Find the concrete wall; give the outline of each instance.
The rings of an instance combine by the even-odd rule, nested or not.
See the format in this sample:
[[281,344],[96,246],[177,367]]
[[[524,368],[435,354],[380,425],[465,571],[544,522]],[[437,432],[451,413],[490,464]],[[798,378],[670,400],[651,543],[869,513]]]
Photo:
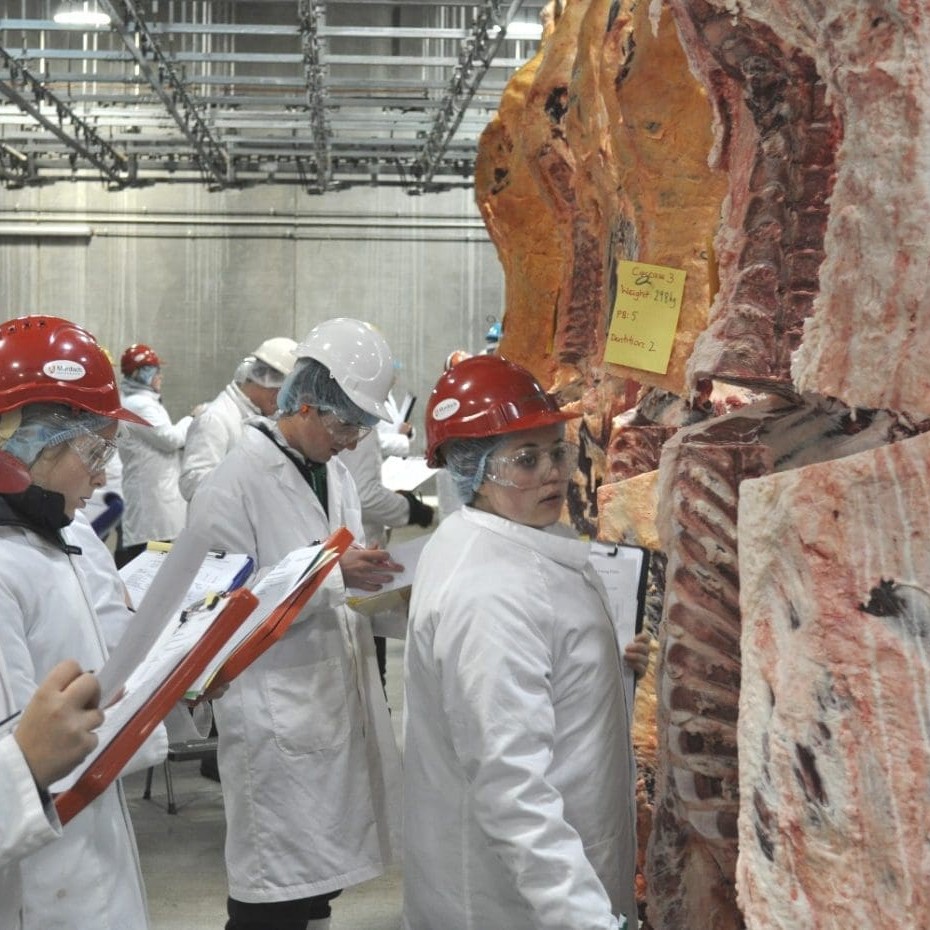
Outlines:
[[270,185],[246,191],[215,193],[188,184],[114,193],[85,183],[4,192],[0,204],[0,319],[35,313],[55,313],[85,325],[116,357],[131,341],[149,342],[165,360],[165,404],[175,419],[199,401],[212,398],[228,381],[239,359],[269,335],[290,335],[299,340],[317,321],[344,314],[369,320],[385,333],[399,362],[397,389],[419,395],[418,415],[450,349],[480,350],[490,319],[500,318],[503,304],[503,273],[468,189],[414,197],[394,188],[359,188],[315,197],[298,188]]

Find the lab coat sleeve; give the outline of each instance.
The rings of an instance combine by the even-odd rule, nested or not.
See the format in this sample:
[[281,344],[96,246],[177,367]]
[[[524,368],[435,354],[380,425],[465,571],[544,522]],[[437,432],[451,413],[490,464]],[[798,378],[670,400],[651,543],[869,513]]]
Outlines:
[[61,835],[61,826],[53,805],[43,806],[29,767],[11,732],[0,738],[0,795],[4,799],[0,811],[0,868],[4,868]]
[[552,646],[539,619],[548,612],[543,579],[535,593],[518,586],[492,592],[463,592],[449,607],[452,622],[439,621],[434,642],[434,660],[442,671],[442,708],[449,722],[453,747],[471,785],[476,820],[533,916],[533,925],[541,930],[562,930],[570,926],[611,929],[618,927],[607,892],[585,855],[580,837],[564,817],[562,796],[547,777],[553,754],[555,718],[550,682]]
[[128,426],[143,443],[163,452],[170,452],[179,450],[184,446],[187,434],[193,418],[189,416],[182,417],[177,423],[172,423],[169,414],[155,396],[141,398],[133,407],[152,425],[145,427],[132,425]]
[[403,458],[410,456],[410,438],[397,432],[389,433],[382,433],[378,431],[378,438],[381,452],[384,457],[391,456],[397,456]]
[[226,430],[220,418],[208,408],[193,420],[188,431],[184,447],[179,485],[181,493],[185,500],[190,501],[200,483],[220,462],[228,446],[228,438]]

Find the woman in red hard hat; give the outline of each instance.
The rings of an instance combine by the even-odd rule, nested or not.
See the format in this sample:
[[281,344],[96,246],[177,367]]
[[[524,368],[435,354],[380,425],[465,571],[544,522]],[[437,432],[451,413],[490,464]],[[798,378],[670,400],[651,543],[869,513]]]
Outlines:
[[640,674],[648,662],[648,644],[641,638],[619,652],[603,587],[589,561],[589,545],[558,524],[578,450],[563,438],[566,421],[577,415],[564,412],[528,371],[498,356],[480,355],[460,362],[439,377],[425,412],[429,464],[447,468],[465,505],[441,523],[421,556],[413,589],[405,657],[404,930],[499,928],[510,930],[564,930],[569,927],[621,928],[627,916],[635,927],[634,867],[635,859],[634,768],[621,666],[626,661]]
[[[96,340],[86,330],[58,317],[31,316],[0,323],[0,449],[27,469],[31,483],[22,491],[0,490],[0,650],[8,670],[11,704],[24,708],[41,683],[64,658],[76,660],[78,668],[99,669],[108,655],[93,603],[94,596],[81,563],[81,551],[68,535],[71,520],[105,478],[104,467],[114,451],[118,421],[144,425],[144,420],[122,407],[112,367]],[[121,788],[115,783],[65,826],[61,839],[33,853],[21,866],[25,925],[28,930],[74,927],[147,927],[147,913],[133,834]]]
[[130,426],[120,434],[119,450],[122,461],[122,489],[125,505],[121,528],[121,543],[115,554],[117,565],[121,567],[141,553],[150,540],[172,541],[186,525],[187,504],[180,491],[181,457],[192,418],[186,415],[174,423],[161,401],[162,375],[160,358],[151,347],[140,343],[129,346],[122,354],[120,364],[122,374],[121,389],[125,405],[151,427],[143,430]]

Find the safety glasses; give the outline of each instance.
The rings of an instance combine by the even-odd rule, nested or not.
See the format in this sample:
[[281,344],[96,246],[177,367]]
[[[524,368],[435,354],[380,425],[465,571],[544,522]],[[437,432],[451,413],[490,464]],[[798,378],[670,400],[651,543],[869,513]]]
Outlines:
[[560,440],[547,447],[528,447],[506,456],[495,456],[488,459],[486,468],[485,477],[499,485],[525,490],[532,489],[553,480],[566,481],[577,466],[579,450],[578,444]]
[[86,431],[68,441],[69,446],[78,456],[88,471],[92,473],[104,470],[106,466],[113,458],[117,451],[117,443],[90,431]]
[[317,409],[320,420],[333,440],[340,445],[346,446],[360,441],[371,432],[371,427],[345,421],[340,418],[331,410],[321,407]]

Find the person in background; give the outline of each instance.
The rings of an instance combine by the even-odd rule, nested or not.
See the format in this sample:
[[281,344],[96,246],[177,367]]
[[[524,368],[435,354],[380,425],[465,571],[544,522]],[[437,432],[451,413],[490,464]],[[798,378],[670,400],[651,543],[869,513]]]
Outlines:
[[393,456],[404,458],[409,457],[411,450],[411,444],[415,435],[415,430],[411,423],[402,419],[402,415],[392,392],[389,392],[385,405],[390,419],[386,421],[380,421],[376,426],[376,431],[382,458]]
[[[270,417],[276,411],[278,390],[295,363],[296,341],[286,337],[275,337],[266,340],[238,366],[232,382],[201,412],[195,416],[187,435],[183,452],[179,485],[182,496],[189,502],[201,482],[219,463],[241,437],[244,422],[254,416]],[[201,759],[200,770],[203,776],[218,782],[220,777],[216,755],[212,754]],[[217,735],[215,720],[210,729],[210,736]]]
[[[76,661],[67,660],[53,667],[21,713],[17,712],[10,692],[8,671],[0,653],[0,793],[4,803],[0,807],[0,927],[16,930],[22,926],[22,894],[19,860],[61,835],[61,826],[47,790],[50,784],[69,773],[97,744],[97,735],[93,732],[104,720],[99,707],[100,685],[91,673],[82,673]],[[30,483],[29,472],[20,461],[0,451],[0,494],[24,492]]]
[[296,342],[288,337],[275,337],[265,341],[238,366],[232,382],[195,417],[188,432],[183,452],[179,486],[185,500],[190,501],[200,483],[224,457],[241,436],[244,422],[254,416],[269,417],[275,413],[278,389],[294,366]]
[[[344,605],[347,585],[374,592],[400,569],[385,550],[350,547],[301,616],[273,646],[231,683],[227,694],[215,709],[219,734],[219,765],[227,820],[226,859],[229,887],[227,930],[320,930],[329,926],[332,900],[343,888],[380,875],[390,859],[390,816],[400,805],[387,799],[400,786],[399,757],[377,670],[369,621]],[[384,402],[394,377],[392,353],[381,335],[361,321],[341,317],[318,324],[297,348],[295,367],[279,390],[277,419],[254,419],[247,424],[240,441],[197,489],[190,506],[189,523],[193,528],[212,528],[213,545],[252,556],[258,570],[269,568],[294,549],[325,538],[343,524],[364,544],[360,502],[351,476],[337,453],[353,446],[387,413]]]
[[482,354],[494,354],[498,351],[500,342],[502,337],[502,324],[498,321],[493,321],[485,335],[485,348]]
[[[105,478],[105,467],[114,450],[118,421],[144,426],[146,421],[122,406],[112,368],[91,334],[58,317],[34,316],[9,321],[0,326],[0,447],[28,468],[32,484],[23,492],[0,494],[0,652],[7,667],[10,702],[16,707],[27,706],[42,682],[63,659],[74,659],[71,671],[101,668],[108,653],[81,562],[82,552],[63,535],[77,512]],[[22,863],[23,916],[26,930],[111,927],[146,928],[149,922],[134,836],[121,785],[117,780],[65,826],[60,839],[30,854]]]
[[606,592],[589,559],[589,545],[559,523],[572,471],[577,467],[577,449],[564,440],[565,421],[579,414],[565,413],[528,371],[497,356],[482,355],[461,362],[439,377],[426,409],[427,461],[450,470],[465,505],[440,524],[421,556],[414,581],[405,657],[404,786],[404,927],[408,930],[622,928],[626,914],[636,926],[634,766],[622,672],[625,662],[640,675],[648,662],[648,636],[638,637],[624,648],[618,644]]
[[[121,520],[125,507],[122,488],[122,462],[117,452],[107,464],[106,471],[106,480],[103,487],[95,489],[83,512],[99,537],[105,540],[115,530],[117,543],[116,548],[120,548],[121,532]],[[100,347],[112,366],[113,359],[109,351],[105,346]]]
[[179,488],[180,456],[192,418],[188,415],[173,423],[161,400],[162,375],[160,357],[148,346],[140,343],[129,346],[123,353],[120,363],[122,375],[121,389],[124,405],[151,426],[142,428],[130,423],[119,433],[118,446],[123,465],[124,509],[121,546],[115,553],[117,567],[121,568],[142,551],[149,540],[172,541],[185,525],[186,505]]
[[[385,547],[388,542],[391,529],[412,525],[428,528],[434,520],[434,510],[409,491],[396,492],[388,488],[382,483],[381,468],[383,460],[379,434],[373,430],[353,447],[344,449],[338,454],[347,467],[355,483],[361,503],[363,525],[366,543],[370,546]],[[382,686],[386,681],[386,644],[384,636],[375,636],[374,640]]]

